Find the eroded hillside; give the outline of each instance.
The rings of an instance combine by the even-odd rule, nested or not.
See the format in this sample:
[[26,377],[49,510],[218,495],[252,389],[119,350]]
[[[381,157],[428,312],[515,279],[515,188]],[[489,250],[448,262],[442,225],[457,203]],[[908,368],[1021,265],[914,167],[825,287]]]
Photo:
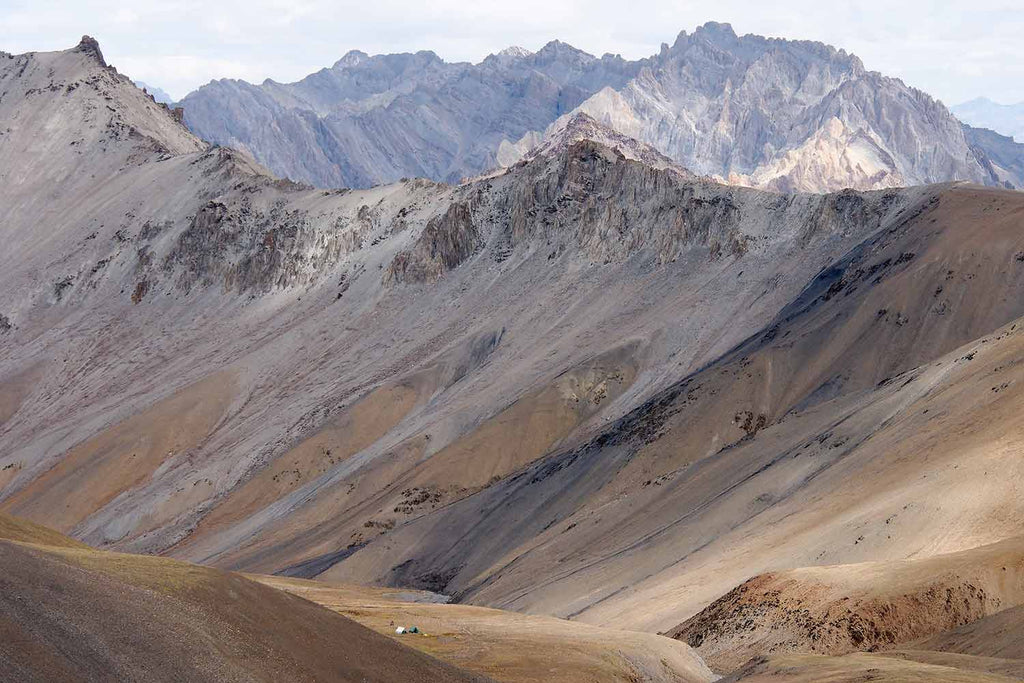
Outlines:
[[[0,278],[0,508],[102,548],[167,555],[224,569],[430,589],[476,605],[552,615],[625,630],[673,631],[704,652],[723,672],[763,654],[816,652],[807,629],[785,634],[744,617],[809,610],[824,623],[835,621],[839,588],[783,590],[834,565],[919,566],[1020,536],[1019,321],[1024,315],[1024,194],[959,184],[824,194],[779,194],[710,182],[591,118],[577,117],[514,165],[455,186],[414,179],[364,190],[318,190],[277,179],[242,153],[201,144],[174,116],[105,64],[93,40],[72,50],[0,58],[0,234],[6,242]],[[1015,606],[1020,591],[971,576],[967,607],[896,633],[879,621],[871,638],[832,637],[830,653],[939,635]],[[751,579],[765,583],[774,600],[736,607],[733,589]],[[923,603],[959,585],[899,587]],[[859,604],[877,606],[891,597],[861,593]],[[757,660],[747,674],[771,673],[776,664]]]

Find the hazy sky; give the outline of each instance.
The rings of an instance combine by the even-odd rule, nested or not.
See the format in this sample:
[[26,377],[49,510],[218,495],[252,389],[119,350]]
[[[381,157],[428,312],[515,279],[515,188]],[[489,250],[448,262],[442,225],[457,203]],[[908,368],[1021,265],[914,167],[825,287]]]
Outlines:
[[677,33],[711,20],[732,23],[737,32],[826,42],[858,54],[869,68],[901,78],[952,105],[982,95],[1006,103],[1024,101],[1024,12],[1021,0],[861,0],[853,3],[824,0],[503,0],[363,0],[137,0],[114,2],[107,0],[0,0],[0,50],[11,52],[62,49],[76,44],[83,33],[97,37],[108,61],[133,78],[161,87],[177,98],[213,78],[234,77],[258,82],[268,77],[281,81],[292,81],[332,63],[351,48],[373,53],[431,49],[447,60],[478,60],[513,43],[534,50],[555,37],[598,55],[610,51],[632,59],[655,53],[662,42],[672,43]]

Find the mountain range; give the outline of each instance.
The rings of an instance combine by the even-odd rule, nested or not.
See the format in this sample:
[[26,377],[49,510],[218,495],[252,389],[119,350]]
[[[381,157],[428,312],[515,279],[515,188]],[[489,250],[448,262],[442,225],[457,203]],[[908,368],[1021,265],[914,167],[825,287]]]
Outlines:
[[157,86],[153,86],[141,81],[134,81],[135,85],[152,96],[156,102],[168,105],[174,104],[174,99],[166,92]]
[[1024,143],[1024,102],[1012,105],[1005,105],[994,102],[987,98],[982,97],[963,103],[952,108],[953,113],[963,121],[972,126],[993,130],[1005,136],[1013,138],[1017,143]]
[[202,139],[247,151],[275,173],[320,187],[367,187],[411,176],[451,183],[515,161],[563,117],[581,111],[618,132],[646,143],[685,168],[732,182],[775,191],[833,191],[845,188],[872,189],[960,180],[1017,187],[1024,184],[1019,151],[1010,163],[990,149],[984,136],[968,140],[956,118],[940,102],[898,80],[868,71],[857,57],[820,43],[737,36],[728,24],[707,23],[646,59],[631,62],[609,54],[598,58],[555,40],[535,53],[512,47],[475,64],[445,62],[432,52],[374,56],[352,51],[333,65],[290,85],[267,81],[257,86],[238,80],[216,80],[183,98],[186,124]]
[[[373,57],[353,53],[301,86],[218,84],[252,97],[238,112],[289,112],[286,121],[348,120],[347,157],[367,181],[396,158],[373,136],[392,128],[410,135],[391,149],[420,161],[427,134],[448,133],[433,160],[439,173],[472,175],[456,184],[415,177],[366,188],[318,188],[275,176],[244,151],[209,144],[107,62],[91,37],[68,51],[0,55],[0,483],[0,561],[4,585],[0,677],[46,681],[80,670],[82,679],[213,680],[545,680],[672,681],[753,680],[1012,680],[1024,675],[1023,431],[1018,420],[1024,394],[1024,195],[996,182],[1015,167],[1013,141],[965,128],[938,103],[825,46],[743,37],[712,23],[644,62],[592,58],[557,42],[533,55],[517,49],[488,58],[502,85],[479,77],[483,65],[446,65],[431,54]],[[790,192],[816,176],[820,185],[865,184],[826,193]],[[702,114],[666,135],[671,106]],[[498,109],[521,86],[541,94]],[[312,148],[291,150],[296,164],[318,159]],[[474,103],[474,134],[456,127]],[[945,182],[961,172],[978,182]]]
[[495,166],[495,152],[502,141],[545,126],[605,85],[623,86],[637,71],[640,64],[607,54],[601,60],[556,40],[535,53],[515,48],[490,56],[478,65],[445,62],[432,52],[375,56],[352,50],[332,66],[291,85],[266,81],[258,86],[235,80],[215,81],[182,99],[189,127],[201,137],[215,143],[243,149],[281,175],[322,187],[365,187],[413,176],[452,182]]

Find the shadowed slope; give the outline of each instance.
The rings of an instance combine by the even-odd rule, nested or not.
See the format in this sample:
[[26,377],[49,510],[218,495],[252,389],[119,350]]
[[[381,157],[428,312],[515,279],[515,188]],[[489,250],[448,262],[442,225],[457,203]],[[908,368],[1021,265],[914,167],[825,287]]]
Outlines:
[[929,663],[887,655],[858,653],[840,657],[830,657],[818,655],[791,655],[753,661],[732,675],[722,679],[722,683],[741,681],[756,683],[859,683],[865,681],[881,681],[911,683],[1004,683],[1021,680],[1017,676],[986,671],[982,662],[957,662]]
[[[446,681],[481,680],[408,648],[314,604],[234,575],[164,559],[104,553],[80,547],[68,540],[63,547],[31,544],[0,539],[0,634],[0,679],[26,681],[99,681],[103,680],[190,681],[390,681],[410,679]],[[11,536],[54,543],[54,533],[34,528],[30,534],[16,532]],[[2,515],[0,531],[6,535],[27,525]]]
[[[1024,606],[1016,606],[940,634],[929,637],[912,644],[914,648],[975,656],[1000,658],[1024,661]],[[1024,679],[1024,669],[1020,674]]]

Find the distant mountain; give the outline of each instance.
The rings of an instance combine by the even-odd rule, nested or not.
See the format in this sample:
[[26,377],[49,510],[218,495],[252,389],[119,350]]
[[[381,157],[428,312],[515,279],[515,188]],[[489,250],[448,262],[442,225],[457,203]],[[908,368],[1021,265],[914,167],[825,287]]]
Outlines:
[[997,103],[985,97],[981,97],[952,107],[952,112],[964,122],[974,127],[988,128],[1001,134],[1013,138],[1020,143],[1024,143],[1024,102],[1011,105],[1005,105]]
[[159,87],[149,85],[142,81],[134,81],[136,86],[144,90],[153,97],[156,102],[159,103],[170,105],[174,103],[174,99],[167,93]]
[[998,182],[972,151],[955,117],[938,101],[898,80],[867,71],[856,56],[820,43],[769,39],[753,35],[738,37],[728,24],[708,23],[691,34],[681,33],[673,46],[666,46],[623,88],[606,87],[578,108],[622,133],[641,139],[695,172],[718,176],[731,182],[779,191],[831,191],[849,187],[865,189],[965,180],[992,184]]
[[453,182],[496,166],[496,152],[503,139],[517,140],[531,130],[541,130],[604,86],[621,87],[645,64],[610,55],[598,58],[556,40],[534,53],[514,47],[488,57],[478,64],[447,63],[432,52],[373,56],[353,50],[335,64],[291,85],[267,81],[258,86],[235,80],[214,81],[183,98],[187,126],[208,141],[247,150],[276,173],[324,187],[339,186],[365,187],[413,176]]
[[942,103],[896,79],[868,71],[856,56],[820,43],[737,35],[728,24],[708,23],[647,59],[632,62],[608,54],[600,59],[555,40],[536,53],[514,46],[476,64],[443,62],[434,52],[372,56],[353,50],[332,66],[293,84],[215,80],[183,99],[187,126],[212,143],[245,149],[274,172],[319,186],[365,187],[416,175],[450,183],[520,159],[557,119],[577,109],[620,134],[638,139],[681,166],[738,184],[779,191],[831,191],[845,188],[868,189],[958,180],[1017,186],[1024,184],[1022,174],[994,175],[975,144],[969,143],[958,121]]
[[975,155],[985,166],[991,176],[1009,188],[1020,187],[1024,174],[1024,143],[1017,142],[1012,138],[984,128],[976,128],[963,123],[964,134]]

